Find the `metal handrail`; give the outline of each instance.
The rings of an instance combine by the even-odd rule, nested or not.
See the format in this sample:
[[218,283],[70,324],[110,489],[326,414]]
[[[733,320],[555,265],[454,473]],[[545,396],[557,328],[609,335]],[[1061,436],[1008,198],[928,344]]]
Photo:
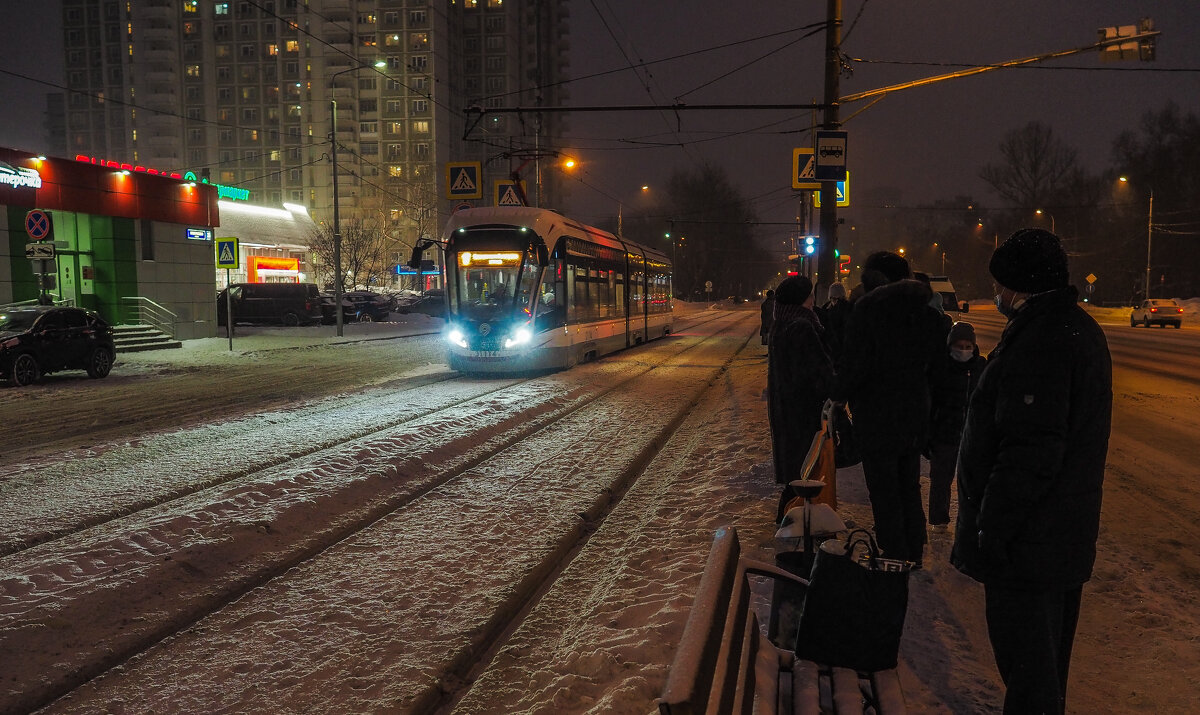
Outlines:
[[178,315],[163,306],[148,298],[141,296],[128,296],[119,299],[124,302],[133,302],[127,308],[129,312],[126,317],[133,316],[138,324],[148,324],[174,339],[176,335],[176,326],[178,322]]

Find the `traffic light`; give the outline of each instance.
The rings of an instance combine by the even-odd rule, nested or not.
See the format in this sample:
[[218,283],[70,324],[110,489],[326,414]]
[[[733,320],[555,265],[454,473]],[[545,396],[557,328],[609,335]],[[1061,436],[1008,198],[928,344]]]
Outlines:
[[850,255],[846,254],[839,255],[839,275],[848,275],[850,272]]
[[806,236],[804,243],[804,253],[807,255],[811,255],[815,253],[816,249],[816,238],[813,236]]

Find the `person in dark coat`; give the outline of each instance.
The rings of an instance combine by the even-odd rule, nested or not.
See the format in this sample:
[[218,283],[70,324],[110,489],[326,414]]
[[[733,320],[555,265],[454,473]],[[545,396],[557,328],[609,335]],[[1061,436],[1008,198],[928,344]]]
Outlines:
[[760,307],[760,336],[762,345],[768,345],[768,338],[773,318],[774,306],[775,305],[774,290],[767,290],[765,297]]
[[825,329],[824,335],[827,348],[835,364],[839,357],[844,337],[846,325],[853,307],[847,298],[846,289],[842,283],[836,282],[831,284],[828,290],[828,300],[816,311],[821,322]]
[[945,350],[946,330],[940,313],[930,306],[930,288],[912,278],[907,260],[894,253],[883,251],[872,254],[864,264],[863,281],[866,293],[854,303],[838,364],[834,400],[848,403],[873,513],[876,539],[885,557],[921,563],[926,539],[926,521],[920,487],[920,456],[928,440],[930,405],[929,370]]
[[987,361],[979,352],[974,327],[969,323],[960,320],[950,328],[947,347],[933,372],[931,380],[931,406],[930,435],[927,453],[930,465],[930,483],[928,505],[928,520],[933,532],[943,532],[949,530],[951,494],[968,400]]
[[1068,284],[1067,258],[1056,236],[1039,228],[1018,230],[995,251],[988,267],[997,284],[996,304],[1009,320],[971,398],[961,446],[958,477],[959,507],[952,562],[961,572],[983,583],[988,630],[998,669],[1006,687],[1004,713],[1063,713],[1071,652],[1080,608],[1082,585],[1090,578],[1096,557],[1103,480],[1111,422],[1112,398],[1111,360],[1105,336],[1097,324],[1078,304],[1078,291]]
[[[776,483],[783,485],[800,478],[801,469],[813,437],[821,428],[821,410],[829,395],[833,380],[833,366],[821,337],[823,328],[813,309],[812,283],[807,277],[793,276],[784,280],[775,290],[775,308],[769,339],[768,366],[768,414],[771,432]],[[785,488],[781,506],[788,494]]]

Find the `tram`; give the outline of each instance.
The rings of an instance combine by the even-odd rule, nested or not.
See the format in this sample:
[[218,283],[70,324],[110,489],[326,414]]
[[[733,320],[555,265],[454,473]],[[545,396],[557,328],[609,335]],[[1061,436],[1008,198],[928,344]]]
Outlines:
[[446,324],[450,368],[466,373],[502,373],[565,368],[669,334],[672,329],[672,265],[665,253],[580,223],[551,210],[525,207],[467,208],[453,214],[446,227],[443,240],[448,308]]

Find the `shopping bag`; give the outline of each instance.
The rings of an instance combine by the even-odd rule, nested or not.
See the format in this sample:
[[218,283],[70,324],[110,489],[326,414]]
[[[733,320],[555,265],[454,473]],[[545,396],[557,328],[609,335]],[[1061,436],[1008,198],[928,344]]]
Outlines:
[[837,468],[845,468],[855,466],[861,462],[861,456],[854,435],[852,419],[845,404],[839,407],[833,407],[830,414],[829,423],[834,445],[835,463]]
[[868,672],[895,668],[908,602],[908,579],[911,565],[907,562],[883,559],[871,534],[864,530],[854,530],[843,540],[826,540],[817,551],[800,615],[795,647],[796,657],[822,664]]
[[[814,434],[797,480],[812,480],[824,482],[825,486],[818,495],[807,498],[809,502],[827,504],[832,508],[837,509],[836,476],[836,469],[833,446],[827,423],[823,421],[821,429]],[[799,495],[790,484],[784,486],[776,521],[782,518],[790,509],[805,503],[805,497]]]

